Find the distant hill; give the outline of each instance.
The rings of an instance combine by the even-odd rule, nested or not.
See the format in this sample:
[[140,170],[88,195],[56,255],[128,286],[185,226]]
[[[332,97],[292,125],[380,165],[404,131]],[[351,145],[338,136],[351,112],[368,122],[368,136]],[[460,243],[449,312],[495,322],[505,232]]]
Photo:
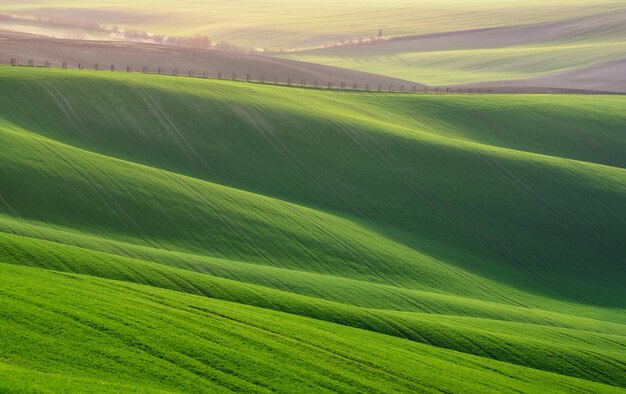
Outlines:
[[476,84],[482,88],[510,87],[512,89],[536,86],[571,89],[599,90],[607,92],[613,92],[626,93],[626,58],[603,63],[595,64],[589,66],[583,67],[572,70],[564,71],[526,79],[505,81],[494,81]]
[[626,8],[603,13],[600,6],[596,14],[550,22],[444,32],[413,36],[400,37],[370,45],[353,45],[300,52],[283,56],[288,58],[355,69],[417,81],[430,85],[452,86],[457,85],[551,88],[562,88],[626,92],[624,57],[626,50]]
[[[555,22],[623,9],[623,1],[597,0],[592,3],[577,0],[526,1],[450,0],[394,0],[392,4],[383,1],[353,0],[276,0],[254,1],[192,0],[135,0],[130,3],[126,0],[85,0],[70,2],[66,0],[2,0],[0,12],[23,18],[61,18],[78,22],[95,22],[108,27],[116,26],[121,30],[129,28],[165,35],[185,35],[206,34],[215,42],[223,40],[236,45],[263,48],[306,48],[323,44],[333,44],[352,39],[374,37],[382,28],[386,37],[408,36],[485,28]],[[30,33],[40,30],[26,24],[19,27]],[[17,27],[8,22],[6,26]]]
[[423,86],[418,83],[364,72],[304,62],[206,49],[195,49],[153,44],[130,42],[66,40],[20,33],[0,31],[0,64],[9,64],[11,58],[17,58],[20,64],[27,64],[30,59],[37,65],[42,65],[49,60],[56,68],[66,61],[70,67],[77,67],[78,63],[83,63],[85,67],[93,69],[97,62],[102,69],[108,70],[112,64],[119,71],[125,71],[129,65],[133,71],[140,71],[147,66],[150,72],[156,72],[158,68],[162,68],[164,73],[170,73],[176,68],[179,74],[185,75],[191,70],[197,75],[207,72],[211,77],[216,77],[221,72],[224,78],[229,79],[236,73],[238,79],[245,79],[248,73],[256,81],[263,75],[266,81],[273,82],[275,77],[281,84],[291,80],[293,84],[300,84],[303,79],[310,86],[316,82],[324,87],[329,82],[338,87],[344,82],[350,89],[355,83],[362,87],[369,83],[373,88],[380,84],[386,88],[390,85]]

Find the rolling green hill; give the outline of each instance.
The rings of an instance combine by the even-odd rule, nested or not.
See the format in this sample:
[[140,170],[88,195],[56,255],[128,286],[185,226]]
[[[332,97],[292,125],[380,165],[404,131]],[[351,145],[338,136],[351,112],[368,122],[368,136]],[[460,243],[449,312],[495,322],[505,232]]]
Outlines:
[[0,67],[0,322],[4,334],[0,340],[0,389],[89,388],[116,391],[280,390],[341,391],[622,391],[626,386],[626,268],[623,241],[626,237],[626,102],[623,97],[594,96],[430,95],[360,93],[291,88],[221,81],[136,74]]

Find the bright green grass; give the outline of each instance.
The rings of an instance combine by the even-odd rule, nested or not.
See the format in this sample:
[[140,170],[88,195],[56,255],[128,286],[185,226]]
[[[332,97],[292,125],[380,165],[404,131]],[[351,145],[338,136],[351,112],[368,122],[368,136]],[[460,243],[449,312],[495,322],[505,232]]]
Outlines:
[[145,29],[152,33],[188,35],[198,33],[206,34],[215,40],[225,40],[239,45],[282,48],[307,47],[324,43],[334,43],[342,39],[375,36],[380,28],[384,29],[386,35],[399,36],[553,21],[618,9],[623,6],[623,2],[606,1],[596,2],[592,8],[585,0],[522,1],[500,1],[484,0],[469,2],[457,0],[430,1],[395,0],[392,6],[383,2],[371,0],[362,1],[350,0],[319,0],[314,2],[283,0],[260,1],[188,0],[173,3],[167,0],[148,1],[144,0],[129,2],[120,0],[93,1],[39,0],[3,1],[0,11],[25,17],[50,16],[59,16],[84,20],[95,20],[104,25]]
[[[249,285],[185,270],[168,268],[157,264],[27,239],[3,236],[2,243],[8,246],[0,258],[6,262],[71,272],[84,273],[100,277],[127,281],[261,307],[365,329],[428,344],[587,379],[605,381],[622,386],[620,365],[626,362],[626,340],[623,335],[624,326],[563,314],[453,298],[432,294],[377,287],[361,283],[347,283],[337,278],[318,278],[317,285],[324,283],[326,289],[307,288],[307,276],[295,273],[291,279],[287,274],[274,274],[274,280],[284,280],[280,291],[268,289],[273,284]],[[402,308],[413,313],[378,309],[387,307],[393,309]],[[563,359],[549,360],[551,354],[561,354]],[[370,304],[368,308],[345,305],[346,303],[359,305]],[[296,296],[289,292],[299,292],[310,296]],[[319,299],[335,299],[340,302],[323,301]],[[206,263],[209,273],[212,268]]]
[[615,388],[450,351],[370,332],[236,304],[112,281],[2,265],[0,293],[2,303],[0,326],[4,335],[0,337],[3,360],[0,364],[0,389],[83,391],[87,388],[99,391],[259,391],[409,392],[518,390],[533,392],[548,389],[555,392],[577,390],[604,392],[619,391]]
[[[0,67],[0,211],[0,262],[36,268],[1,268],[6,275],[46,277],[40,268],[95,277],[84,291],[98,297],[109,288],[139,289],[127,282],[155,287],[160,299],[201,296],[253,306],[267,319],[281,312],[282,329],[290,330],[291,319],[313,318],[341,341],[357,340],[347,332],[361,332],[374,355],[389,347],[372,343],[374,337],[411,344],[419,342],[464,353],[478,364],[505,361],[520,385],[529,380],[522,366],[625,388],[626,334],[623,252],[626,188],[626,143],[623,97],[545,96],[446,96],[329,92],[186,78]],[[0,371],[39,383],[98,386],[111,381],[118,391],[176,387],[168,368],[154,367],[156,379],[122,379],[99,359],[83,353],[76,360],[89,360],[90,369],[80,372],[70,352],[87,350],[60,339],[57,347],[68,353],[53,359],[46,353],[28,365],[28,338],[22,339],[0,361]],[[189,392],[210,383],[238,384],[237,375],[264,385],[293,382],[302,363],[280,375],[259,373],[250,363],[229,358],[220,365],[232,374],[209,373],[179,352],[174,366],[197,376],[180,387]],[[382,377],[346,367],[335,372],[359,381],[354,390],[378,390],[386,380],[401,390],[416,389],[415,379],[436,379],[435,387],[448,388],[447,377],[411,373],[408,381],[387,375]],[[105,310],[78,305],[72,293],[50,288],[50,298],[85,315]],[[130,312],[120,321],[112,315],[98,327],[107,332],[113,324],[154,326],[150,317]],[[134,341],[114,350],[114,360],[126,360],[119,352],[142,353],[147,349]],[[25,287],[0,301],[29,296],[37,280],[15,279]],[[320,371],[337,390],[349,390],[343,379]],[[211,341],[195,339],[182,347],[212,349]],[[383,369],[397,377],[408,364],[389,363]],[[279,351],[291,360],[305,360],[293,347]],[[253,331],[248,330],[234,342],[246,346]],[[502,390],[506,387],[495,376],[484,381]],[[147,341],[162,340],[149,330],[140,336]],[[228,332],[206,319],[202,327]],[[163,329],[183,332],[170,320]],[[266,359],[266,354],[249,351],[250,358]],[[317,379],[309,375],[298,377],[309,384]],[[282,357],[275,365],[295,365]],[[406,362],[419,362],[417,351]],[[584,391],[584,380],[572,382]],[[536,378],[537,387],[551,385]],[[181,347],[181,338],[167,346]],[[14,329],[26,336],[25,325]],[[309,330],[301,336],[316,338]],[[525,392],[538,388],[518,386]]]

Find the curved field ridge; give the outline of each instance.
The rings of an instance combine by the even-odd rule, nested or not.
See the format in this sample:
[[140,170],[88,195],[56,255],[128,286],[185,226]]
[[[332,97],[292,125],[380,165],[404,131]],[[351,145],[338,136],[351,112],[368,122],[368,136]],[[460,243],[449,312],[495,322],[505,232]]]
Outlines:
[[0,390],[192,391],[503,391],[565,391],[622,392],[626,385],[626,258],[623,245],[626,234],[626,100],[613,96],[416,95],[333,92],[164,76],[0,67],[0,329],[9,335],[0,336]]

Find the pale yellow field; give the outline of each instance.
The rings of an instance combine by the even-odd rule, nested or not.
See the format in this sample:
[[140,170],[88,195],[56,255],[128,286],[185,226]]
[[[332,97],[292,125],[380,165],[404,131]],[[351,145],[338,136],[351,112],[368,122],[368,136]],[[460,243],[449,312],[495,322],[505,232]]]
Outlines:
[[625,2],[600,1],[590,5],[589,1],[573,0],[539,1],[499,1],[483,0],[472,2],[456,0],[433,1],[397,0],[391,2],[364,0],[325,0],[313,1],[270,0],[266,1],[254,0],[235,1],[219,0],[185,0],[174,2],[170,0],[138,1],[111,0],[103,1],[90,0],[80,1],[54,0],[5,0],[0,7],[0,12],[22,17],[59,16],[84,20],[91,19],[104,25],[144,29],[150,33],[187,35],[198,33],[206,34],[214,40],[225,40],[238,45],[281,48],[307,47],[340,40],[374,35],[382,28],[386,36],[399,36],[468,29],[545,22],[587,15],[623,7]]

